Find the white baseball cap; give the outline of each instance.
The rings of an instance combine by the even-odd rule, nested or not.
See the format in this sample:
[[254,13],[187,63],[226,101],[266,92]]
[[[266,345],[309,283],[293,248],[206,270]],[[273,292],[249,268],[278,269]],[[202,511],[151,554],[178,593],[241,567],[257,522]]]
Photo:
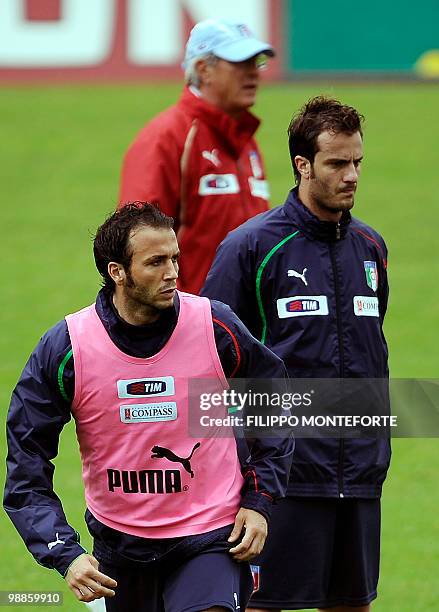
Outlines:
[[193,27],[186,45],[185,57],[182,66],[185,70],[190,61],[204,54],[211,53],[220,58],[230,62],[241,62],[262,53],[271,57],[275,55],[274,49],[267,43],[261,41],[256,38],[245,23],[224,20],[208,19],[198,23]]

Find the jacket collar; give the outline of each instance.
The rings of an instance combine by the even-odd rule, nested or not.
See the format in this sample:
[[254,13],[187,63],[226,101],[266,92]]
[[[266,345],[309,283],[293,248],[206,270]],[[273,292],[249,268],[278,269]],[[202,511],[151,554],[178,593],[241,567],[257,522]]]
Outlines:
[[284,210],[286,215],[300,230],[304,234],[311,239],[318,240],[325,242],[335,242],[345,237],[352,219],[350,212],[348,211],[343,212],[341,219],[338,223],[319,220],[301,201],[298,196],[298,188],[296,187],[290,191],[284,206]]
[[201,97],[195,94],[190,88],[186,86],[183,91],[180,99],[179,104],[189,114],[207,124],[212,130],[216,132],[232,151],[237,159],[260,125],[260,120],[248,111],[243,111],[238,120],[230,116],[218,107],[207,102]]
[[175,298],[173,307],[163,310],[158,320],[154,323],[143,325],[132,325],[122,319],[117,312],[114,306],[112,296],[102,288],[97,295],[96,304],[96,311],[103,325],[111,339],[121,351],[129,355],[142,358],[148,357],[158,353],[168,340],[176,325],[179,311],[179,299],[177,293]]

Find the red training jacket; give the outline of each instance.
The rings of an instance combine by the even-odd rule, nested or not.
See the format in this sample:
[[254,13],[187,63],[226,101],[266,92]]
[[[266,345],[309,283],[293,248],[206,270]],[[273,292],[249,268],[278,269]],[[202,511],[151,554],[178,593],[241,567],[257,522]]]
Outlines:
[[120,205],[137,200],[153,202],[159,205],[160,209],[175,220],[175,227],[181,251],[178,289],[192,293],[199,293],[212,263],[217,247],[229,232],[251,217],[268,209],[269,192],[261,156],[253,136],[259,125],[259,120],[248,111],[243,112],[239,120],[234,119],[217,107],[206,102],[186,86],[178,103],[158,115],[142,129],[126,153],[122,169],[120,196]]

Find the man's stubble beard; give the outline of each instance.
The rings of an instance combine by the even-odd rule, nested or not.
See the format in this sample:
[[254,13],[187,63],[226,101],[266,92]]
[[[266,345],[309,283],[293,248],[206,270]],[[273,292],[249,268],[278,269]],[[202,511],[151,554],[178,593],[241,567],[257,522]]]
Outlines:
[[126,272],[126,279],[125,288],[126,296],[135,304],[149,310],[150,315],[158,315],[165,310],[172,308],[173,304],[161,306],[151,303],[151,296],[147,289],[139,287],[134,281],[129,268]]
[[342,213],[351,210],[354,206],[355,201],[353,197],[351,202],[344,204],[336,205],[332,205],[318,198],[314,198],[314,200],[316,207],[321,209],[327,212],[336,213]]
[[314,202],[315,207],[330,213],[342,213],[350,210],[353,208],[355,199],[353,196],[352,199],[349,203],[337,205],[332,205],[319,194],[327,192],[325,184],[320,181],[316,176],[312,168],[311,167],[310,179],[314,181],[319,188],[318,192],[313,194],[310,189],[310,194]]
[[158,314],[162,309],[158,308],[153,304],[151,304],[150,295],[148,291],[144,288],[140,288],[134,281],[131,274],[129,268],[126,272],[126,278],[125,289],[126,297],[134,304],[142,307],[148,310],[151,314]]

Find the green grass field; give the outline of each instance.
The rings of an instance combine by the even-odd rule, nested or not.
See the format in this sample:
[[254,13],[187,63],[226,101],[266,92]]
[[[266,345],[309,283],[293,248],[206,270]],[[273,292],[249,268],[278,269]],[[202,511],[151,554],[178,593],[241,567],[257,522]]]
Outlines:
[[[43,332],[63,316],[93,301],[98,285],[91,249],[91,234],[116,204],[121,156],[134,135],[147,120],[177,98],[179,85],[37,88],[1,89],[2,142],[0,166],[4,191],[2,210],[2,249],[6,281],[2,288],[0,387],[1,412],[6,416],[10,393],[29,354]],[[437,230],[439,226],[439,87],[435,85],[371,85],[284,84],[265,87],[261,92],[256,112],[264,121],[258,138],[266,158],[274,205],[281,203],[292,184],[286,133],[291,114],[310,96],[326,92],[354,105],[366,115],[364,164],[355,213],[385,236],[390,250],[389,267],[391,294],[386,329],[391,355],[391,374],[395,377],[439,378],[439,266]],[[376,612],[419,612],[439,610],[439,522],[438,461],[439,445],[437,439],[395,439],[393,460],[383,499],[382,570]],[[57,574],[38,566],[28,554],[6,515],[0,514],[0,539],[2,544],[0,590],[64,590],[64,610],[82,610]],[[89,541],[83,519],[84,505],[74,429],[71,423],[63,433],[56,473],[56,489],[62,499],[69,521],[80,531],[87,546]]]

